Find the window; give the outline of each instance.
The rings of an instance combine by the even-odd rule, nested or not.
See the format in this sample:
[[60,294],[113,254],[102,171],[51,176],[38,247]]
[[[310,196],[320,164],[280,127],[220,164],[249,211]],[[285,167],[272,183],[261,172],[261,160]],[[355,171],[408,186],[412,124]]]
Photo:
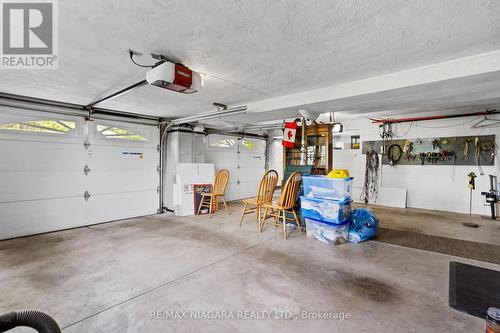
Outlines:
[[355,135],[351,136],[351,149],[360,149],[360,136],[358,135]]
[[30,120],[26,121],[14,122],[0,125],[0,130],[5,130],[25,132],[29,132],[51,134],[58,134],[63,135],[68,133],[74,130],[76,125],[75,121],[59,120]]
[[113,139],[120,139],[140,141],[148,141],[145,137],[129,130],[113,126],[103,125],[97,125],[96,128],[99,133],[106,138]]
[[249,149],[254,149],[256,148],[256,144],[253,141],[244,139],[242,140],[242,144],[245,148],[251,150]]
[[210,146],[215,147],[228,148],[232,147],[236,143],[236,139],[226,138],[227,139],[223,139],[213,142],[210,143]]

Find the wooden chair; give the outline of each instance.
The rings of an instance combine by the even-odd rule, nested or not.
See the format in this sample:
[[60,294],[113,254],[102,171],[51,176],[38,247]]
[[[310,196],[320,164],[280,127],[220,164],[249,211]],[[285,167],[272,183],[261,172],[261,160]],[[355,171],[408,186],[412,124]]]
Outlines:
[[226,203],[223,196],[224,196],[227,185],[229,178],[229,171],[225,169],[221,169],[217,174],[213,186],[212,192],[208,193],[201,193],[201,198],[200,203],[197,214],[199,215],[202,207],[208,207],[209,211],[209,218],[213,217],[212,216],[212,211],[218,210],[219,198],[221,199],[229,216],[229,211]]
[[[290,219],[295,222],[302,232],[302,227],[295,211],[294,208],[299,190],[302,176],[299,172],[294,172],[289,177],[285,184],[278,202],[267,204],[263,204],[262,207],[265,208],[264,214],[260,222],[260,231],[263,232],[267,217],[273,217],[276,226],[278,221],[281,217],[284,233],[284,239],[287,240],[287,232],[286,225],[287,219],[286,214],[287,212],[293,214],[293,219]],[[270,214],[267,213],[271,210]]]
[[274,170],[270,170],[265,173],[263,177],[261,178],[256,198],[247,199],[243,200],[244,205],[244,209],[241,218],[240,222],[240,226],[242,225],[243,221],[245,215],[249,214],[256,213],[257,220],[259,223],[259,230],[260,228],[260,224],[261,206],[264,204],[268,204],[272,203],[273,196],[278,180],[278,173]]

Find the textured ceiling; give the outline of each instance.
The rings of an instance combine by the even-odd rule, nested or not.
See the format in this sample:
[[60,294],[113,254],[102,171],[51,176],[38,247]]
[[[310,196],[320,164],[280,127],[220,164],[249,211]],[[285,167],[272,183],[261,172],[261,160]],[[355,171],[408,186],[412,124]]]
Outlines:
[[[272,1],[189,1],[119,0],[102,2],[88,1],[60,1],[59,48],[59,70],[5,70],[0,72],[0,91],[10,93],[84,104],[144,78],[145,70],[135,66],[129,61],[126,49],[131,48],[145,53],[161,53],[206,74],[204,90],[194,95],[185,95],[169,92],[155,87],[145,86],[100,106],[126,111],[168,117],[186,116],[211,110],[214,101],[235,105],[346,82],[493,50],[500,49],[500,0],[414,0]],[[152,59],[145,55],[137,60],[143,63],[151,63]]]

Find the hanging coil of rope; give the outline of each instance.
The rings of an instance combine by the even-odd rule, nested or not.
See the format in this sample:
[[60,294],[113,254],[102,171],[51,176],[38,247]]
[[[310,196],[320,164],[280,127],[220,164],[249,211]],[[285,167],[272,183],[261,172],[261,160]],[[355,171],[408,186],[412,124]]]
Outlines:
[[394,144],[390,145],[387,151],[387,157],[391,166],[393,166],[397,164],[401,158],[403,154],[403,151],[401,147],[397,144]]
[[367,204],[369,199],[373,198],[376,200],[378,192],[378,177],[379,159],[378,155],[376,151],[372,149],[366,152],[366,158],[365,177],[363,189],[360,198],[362,200]]

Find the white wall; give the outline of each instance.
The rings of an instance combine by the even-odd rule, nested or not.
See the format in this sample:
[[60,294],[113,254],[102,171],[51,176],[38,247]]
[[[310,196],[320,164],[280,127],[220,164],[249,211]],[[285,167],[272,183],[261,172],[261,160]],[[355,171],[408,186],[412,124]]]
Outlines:
[[[499,160],[497,155],[495,166],[483,167],[484,175],[481,176],[476,166],[424,165],[397,165],[393,167],[383,164],[380,176],[380,187],[407,188],[407,206],[412,207],[456,212],[468,213],[469,205],[468,173],[472,171],[477,175],[472,208],[473,213],[489,215],[489,206],[484,206],[485,201],[480,192],[489,190],[489,174],[499,175]],[[410,123],[397,124],[394,129],[397,138],[405,138],[409,139],[451,136],[482,135],[496,134],[496,144],[500,146],[500,127],[492,128],[474,129],[470,126],[481,119],[477,117],[460,118],[415,122],[410,128]],[[364,179],[364,166],[365,156],[360,156],[360,150],[347,150],[339,152],[334,151],[334,168],[348,167],[355,177],[354,186],[362,186]],[[345,129],[355,135],[359,133],[362,141],[380,140],[377,124],[373,124],[368,118],[341,121]],[[346,160],[346,154],[356,161],[356,165],[347,166],[342,162]],[[406,115],[401,117],[415,116],[413,115]]]
[[283,171],[284,173],[283,166],[283,149],[282,142],[280,141],[273,141],[270,143],[268,159],[269,157],[269,166],[268,166],[270,170],[273,169],[277,171],[279,176],[278,182],[278,186],[281,182],[283,178]]
[[164,206],[168,209],[174,210],[173,199],[173,187],[175,182],[176,166],[179,163],[205,163],[205,153],[204,149],[205,145],[205,137],[203,134],[191,133],[177,131],[166,134],[166,147],[164,151],[165,156],[164,187]]

